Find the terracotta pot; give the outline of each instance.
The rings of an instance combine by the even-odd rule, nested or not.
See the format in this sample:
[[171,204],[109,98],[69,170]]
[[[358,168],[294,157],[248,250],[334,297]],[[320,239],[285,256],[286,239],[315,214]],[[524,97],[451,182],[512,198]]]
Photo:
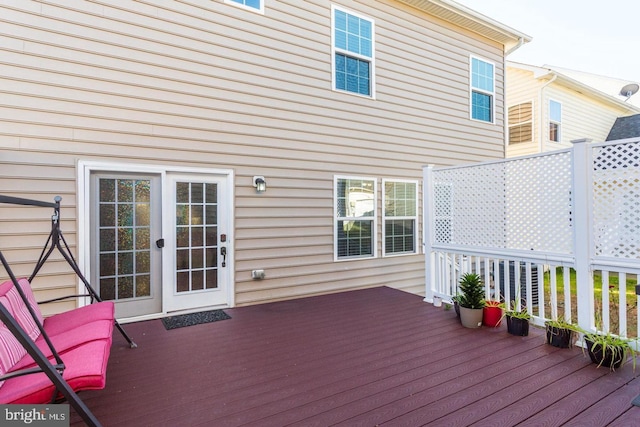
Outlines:
[[529,328],[529,322],[527,319],[523,319],[510,316],[506,315],[507,325],[507,329],[510,334],[518,336],[528,336]]
[[460,306],[460,310],[461,318],[462,325],[468,328],[477,328],[482,325],[483,313],[483,308],[477,309],[473,309]]
[[503,311],[501,307],[489,306],[483,307],[483,325],[490,327],[496,327],[500,325],[503,314]]

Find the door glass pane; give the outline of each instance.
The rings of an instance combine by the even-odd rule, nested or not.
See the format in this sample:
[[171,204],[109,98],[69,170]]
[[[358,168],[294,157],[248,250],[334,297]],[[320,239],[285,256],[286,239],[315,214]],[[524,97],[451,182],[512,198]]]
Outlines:
[[176,204],[175,208],[176,216],[175,232],[176,242],[176,293],[182,293],[217,288],[217,216],[218,203],[217,198],[217,184],[192,182],[176,182]]
[[150,180],[99,178],[99,198],[98,215],[99,219],[98,248],[100,296],[106,300],[120,300],[151,296],[150,283],[150,260],[151,254],[150,233]]

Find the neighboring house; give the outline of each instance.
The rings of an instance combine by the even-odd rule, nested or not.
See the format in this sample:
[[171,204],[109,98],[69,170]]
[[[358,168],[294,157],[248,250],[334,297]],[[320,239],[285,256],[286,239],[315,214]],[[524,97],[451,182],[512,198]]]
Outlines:
[[635,114],[635,115],[623,117],[619,117],[614,123],[606,139],[608,141],[640,137],[640,114]]
[[[507,88],[508,132],[506,154],[510,157],[550,151],[569,147],[572,140],[586,138],[596,141],[604,141],[617,117],[640,113],[640,106],[635,105],[624,97],[617,95],[627,82],[592,75],[549,66],[539,67],[507,61]],[[606,93],[587,83],[600,83],[598,87],[609,89]],[[616,94],[609,90],[613,82],[619,86]],[[602,82],[607,82],[609,86],[604,86]]]
[[[143,319],[186,310],[245,305],[383,285],[418,293],[424,292],[424,257],[422,253],[421,177],[423,164],[450,165],[504,158],[504,58],[530,38],[449,0],[311,1],[240,0],[49,0],[0,0],[2,23],[0,78],[0,194],[48,201],[62,195],[62,227],[84,272],[104,299],[116,299],[118,318]],[[0,246],[18,275],[29,275],[49,229],[48,209],[3,205]],[[77,280],[59,257],[45,267],[34,281],[39,300],[74,292]],[[64,310],[74,303],[61,303],[50,311]]]

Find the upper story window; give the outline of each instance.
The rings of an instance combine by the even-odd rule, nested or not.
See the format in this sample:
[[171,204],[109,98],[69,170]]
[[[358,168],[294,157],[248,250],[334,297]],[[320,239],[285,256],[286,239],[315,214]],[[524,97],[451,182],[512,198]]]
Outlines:
[[508,112],[509,138],[509,144],[513,144],[533,142],[533,127],[532,102],[527,102],[509,107]]
[[562,105],[558,102],[550,99],[549,104],[549,140],[555,142],[561,142],[561,133],[562,111]]
[[335,90],[341,90],[361,95],[373,97],[374,89],[374,21],[332,5],[332,24],[333,44],[332,48],[333,58],[333,86]]
[[417,225],[418,221],[417,212],[418,195],[417,190],[417,181],[412,181],[383,180],[383,185],[384,189],[383,198],[384,209],[383,214],[383,227],[384,255],[410,254],[416,253],[417,243]]
[[494,64],[475,57],[471,56],[470,78],[471,84],[471,119],[493,123],[494,121],[495,76],[495,69]]
[[230,3],[232,4],[239,5],[250,10],[262,13],[264,13],[264,0],[225,0],[226,3]]
[[335,207],[335,259],[364,258],[370,258],[375,256],[376,202],[376,180],[372,178],[350,177],[335,177],[335,193],[334,197]]

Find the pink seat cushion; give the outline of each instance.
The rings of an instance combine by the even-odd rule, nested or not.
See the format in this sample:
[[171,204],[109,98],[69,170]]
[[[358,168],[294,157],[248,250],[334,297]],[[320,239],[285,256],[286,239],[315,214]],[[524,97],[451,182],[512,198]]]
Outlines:
[[[74,391],[78,391],[94,389],[104,389],[106,382],[106,370],[111,344],[110,339],[92,341],[68,351],[61,356],[66,366],[63,377]],[[9,379],[0,388],[0,404],[45,404],[50,403],[55,387],[49,378],[43,372]]]
[[[64,333],[49,336],[54,347],[59,355],[63,355],[70,350],[94,340],[112,339],[114,320],[96,320],[85,325],[75,328]],[[35,362],[28,354],[9,370],[17,370],[36,365]],[[36,344],[47,358],[52,358],[52,352],[42,336],[36,340]]]
[[[4,323],[0,322],[0,375],[3,375],[10,370],[22,359],[27,355],[26,350],[9,330]],[[1,387],[4,381],[0,381],[0,385]]]
[[49,336],[57,335],[87,324],[97,320],[109,320],[114,323],[114,303],[111,301],[102,301],[104,302],[95,303],[48,317],[44,321],[44,326],[46,331]]
[[43,319],[32,292],[29,283],[26,279],[19,279],[18,283],[25,294],[30,306],[34,309],[37,321],[32,316],[27,305],[24,302],[18,291],[11,280],[4,282],[0,287],[0,302],[10,311],[21,327],[29,336],[33,341],[40,335],[40,331],[36,322],[42,323]]

